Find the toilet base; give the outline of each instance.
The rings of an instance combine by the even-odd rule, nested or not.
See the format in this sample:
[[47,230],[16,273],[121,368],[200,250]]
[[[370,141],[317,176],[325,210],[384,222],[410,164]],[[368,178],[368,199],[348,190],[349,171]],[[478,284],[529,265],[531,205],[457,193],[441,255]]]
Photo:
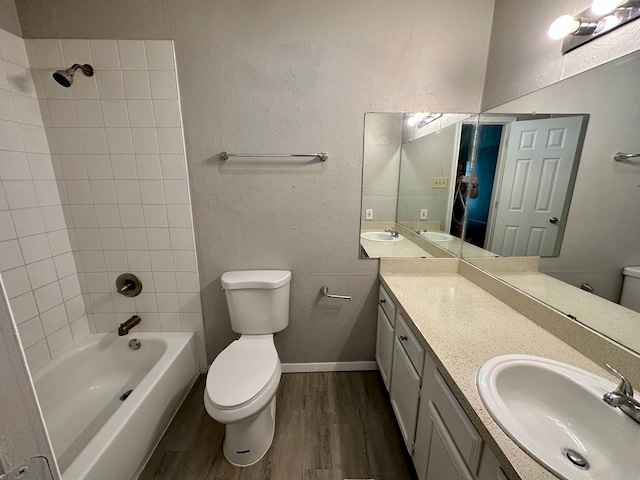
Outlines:
[[240,467],[246,467],[257,463],[268,451],[272,443],[275,430],[275,420],[276,400],[275,396],[269,405],[256,416],[246,421],[226,425],[226,430],[223,445],[223,451],[226,458],[232,465]]

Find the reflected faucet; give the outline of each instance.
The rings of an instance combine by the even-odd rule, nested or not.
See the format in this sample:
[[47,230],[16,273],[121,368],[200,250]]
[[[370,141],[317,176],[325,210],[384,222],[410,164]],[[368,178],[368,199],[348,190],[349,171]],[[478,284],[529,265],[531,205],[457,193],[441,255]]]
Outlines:
[[640,423],[640,402],[633,398],[633,389],[629,381],[620,373],[607,363],[603,363],[603,367],[615,376],[620,379],[621,382],[615,390],[604,394],[602,398],[604,402],[613,407],[618,407],[635,422]]
[[141,318],[137,315],[132,315],[128,320],[118,326],[118,335],[123,336],[128,334],[130,330],[141,322]]
[[386,232],[390,233],[391,237],[396,238],[400,237],[399,236],[399,234],[397,230],[389,229],[385,229],[385,233]]

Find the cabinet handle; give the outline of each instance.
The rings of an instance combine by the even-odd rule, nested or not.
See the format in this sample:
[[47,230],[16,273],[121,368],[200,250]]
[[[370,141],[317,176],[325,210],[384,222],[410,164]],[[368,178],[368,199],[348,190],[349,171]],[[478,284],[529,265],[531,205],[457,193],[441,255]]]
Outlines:
[[402,336],[398,336],[399,340],[403,341],[407,341],[408,339],[409,338],[405,335],[400,335]]

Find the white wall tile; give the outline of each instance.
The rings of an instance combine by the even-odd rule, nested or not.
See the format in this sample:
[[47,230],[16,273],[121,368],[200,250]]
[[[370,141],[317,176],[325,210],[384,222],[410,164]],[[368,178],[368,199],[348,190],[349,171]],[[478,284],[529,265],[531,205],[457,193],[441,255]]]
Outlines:
[[100,100],[105,127],[111,127],[124,128],[130,126],[127,108],[127,102],[124,100]]
[[181,127],[181,120],[177,100],[153,100],[153,111],[155,118],[156,127]]
[[30,125],[20,124],[20,129],[26,152],[39,153],[50,153],[50,150],[46,132],[44,127]]
[[34,181],[34,186],[38,200],[39,205],[43,207],[48,206],[60,205],[61,203],[57,182],[54,180],[40,180],[38,181]]
[[62,206],[51,206],[49,207],[42,207],[41,210],[47,232],[51,232],[66,228],[65,218],[63,212]]
[[84,251],[80,252],[82,264],[83,268],[85,272],[101,272],[106,271],[106,267],[102,251]]
[[176,228],[191,228],[191,214],[190,210],[189,205],[167,205],[167,212],[169,227]]
[[78,296],[82,294],[78,276],[75,274],[59,280],[60,286],[64,300],[67,301]]
[[58,152],[61,154],[84,154],[79,128],[52,128],[51,130],[55,136]]
[[108,272],[117,272],[117,274],[129,271],[129,267],[125,251],[104,251],[104,255],[106,267]]
[[107,137],[109,152],[112,154],[133,154],[133,143],[130,128],[106,128]]
[[59,278],[64,278],[77,272],[74,258],[73,253],[69,252],[54,257],[54,262],[56,269],[57,274]]
[[130,270],[134,272],[149,271],[151,270],[150,256],[149,252],[144,250],[138,251],[127,251],[127,257],[128,263]]
[[41,314],[40,318],[45,335],[49,335],[53,333],[68,324],[68,319],[64,304],[61,304]]
[[18,237],[25,237],[31,235],[39,234],[46,232],[45,227],[40,208],[23,208],[25,209],[13,210],[12,209],[11,214]]
[[159,154],[158,140],[155,128],[132,128],[131,130],[133,139],[134,151],[137,154]]
[[17,240],[9,240],[7,241],[0,242],[0,270],[2,272],[24,265],[24,260],[21,252],[21,248]]
[[158,310],[156,299],[156,294],[148,292],[143,292],[135,297],[135,303],[137,312],[157,312]]
[[176,279],[175,273],[171,272],[153,272],[154,282],[156,292],[164,292],[166,293],[177,292]]
[[31,171],[32,177],[35,180],[55,180],[55,178],[51,156],[47,154],[28,153],[27,155],[29,167]]
[[5,180],[31,180],[32,177],[27,159],[27,154],[23,152],[4,151],[0,151],[0,179]]
[[176,272],[197,272],[196,266],[195,253],[192,251],[177,251],[173,252],[174,264]]
[[97,250],[102,250],[102,246],[100,242],[100,238],[97,228],[79,228],[74,230],[75,231],[78,248],[80,250],[86,251]]
[[42,127],[44,126],[42,115],[40,109],[40,105],[37,99],[14,93],[12,95],[15,108],[19,122],[31,125]]
[[94,204],[91,192],[90,184],[88,180],[65,180],[64,184],[66,188],[69,204],[74,205],[90,205]]
[[148,246],[145,228],[124,228],[123,232],[126,250],[147,250]]
[[48,258],[43,260],[29,264],[26,268],[28,273],[30,282],[33,289],[39,288],[57,280],[58,279],[53,260]]
[[0,54],[4,60],[25,67],[30,67],[24,40],[18,36],[4,30],[0,30]]
[[9,88],[12,92],[21,94],[36,98],[35,91],[35,86],[32,73],[30,69],[9,62],[3,61],[3,65],[7,79],[9,84]]
[[93,205],[71,205],[70,207],[73,220],[74,227],[83,228],[90,228],[97,227],[97,223],[96,218],[94,207]]
[[137,173],[138,178],[142,180],[158,180],[162,179],[162,173],[159,155],[136,155],[135,158]]
[[75,320],[85,315],[85,304],[82,297],[78,296],[71,299],[65,302],[65,308],[69,321]]
[[151,96],[154,100],[161,99],[178,99],[177,90],[177,85],[175,72],[171,71],[149,71],[149,78],[151,89]]
[[113,180],[91,180],[90,183],[92,197],[95,204],[116,204],[117,202],[116,197],[115,184]]
[[44,98],[49,99],[71,99],[72,97],[71,89],[63,87],[54,80],[52,76],[52,72],[62,67],[57,66],[50,69],[42,70],[35,72],[35,77],[40,79],[44,93]]
[[17,113],[14,106],[12,97],[12,93],[8,91],[0,89],[0,120],[5,120],[15,122],[17,121]]
[[123,80],[122,72],[118,71],[101,71],[96,73],[96,76],[99,98],[105,100],[125,99],[124,81]]
[[52,255],[56,256],[61,254],[70,252],[71,248],[67,229],[61,229],[47,234],[49,242]]
[[178,300],[178,294],[174,292],[169,293],[156,293],[157,302],[158,306],[158,311],[161,313],[174,313],[180,311],[180,306]]
[[15,297],[11,300],[11,307],[16,324],[20,324],[38,315],[38,311],[33,291],[30,291],[22,295]]
[[172,249],[175,250],[194,250],[194,245],[193,232],[191,228],[170,228],[170,234]]
[[77,342],[91,333],[88,321],[86,316],[84,316],[71,323],[71,329],[73,337],[74,342]]
[[111,290],[110,285],[108,281],[108,277],[106,272],[99,272],[97,273],[85,273],[86,289],[87,293],[109,293],[110,295]]
[[144,42],[146,47],[147,61],[149,70],[175,70],[175,65],[173,55],[173,48],[171,40],[145,40]]
[[168,227],[168,223],[167,219],[166,208],[164,205],[143,205],[143,214],[146,227],[159,228]]
[[113,178],[118,180],[135,179],[137,178],[137,174],[135,162],[135,157],[132,155],[111,155],[111,166],[113,173]]
[[65,65],[62,48],[60,40],[54,39],[34,39],[33,43],[35,50],[38,63],[38,68],[43,69],[51,69],[55,70],[67,68]]
[[89,40],[93,65],[96,70],[120,70],[120,62],[116,40]]
[[48,285],[35,289],[34,288],[34,293],[39,312],[44,312],[54,307],[63,303],[62,293],[58,282],[57,281]]
[[10,209],[21,209],[33,207],[37,207],[39,205],[35,187],[32,181],[3,181],[4,192]]
[[24,145],[22,138],[19,124],[10,121],[0,120],[0,149],[18,151],[25,151]]
[[36,370],[44,365],[51,360],[51,358],[46,340],[43,340],[28,348],[25,351],[26,359],[31,373],[35,372]]
[[140,204],[141,202],[139,185],[137,180],[115,180],[114,183],[115,183],[117,202],[120,204]]
[[167,332],[176,331],[182,331],[182,328],[180,320],[180,313],[160,313],[159,316],[161,330]]
[[[135,301],[133,297],[127,297],[123,295],[116,293],[111,294],[113,306],[116,313],[125,313],[130,314],[136,311]],[[143,286],[144,289],[144,283]]]
[[146,228],[149,248],[151,250],[170,250],[171,246],[169,232],[169,228]]
[[25,267],[20,267],[2,272],[0,276],[3,280],[7,295],[9,299],[23,294],[29,292],[32,288],[29,279],[27,271]]
[[127,105],[131,127],[155,127],[155,120],[153,104],[151,100],[127,100]]
[[87,167],[84,155],[60,155],[60,162],[63,174],[65,180],[75,180],[88,179]]
[[88,173],[88,177],[91,179],[113,179],[113,175],[110,158],[108,155],[86,155],[86,165]]
[[74,100],[76,117],[77,117],[78,124],[84,127],[103,127],[104,125],[102,110],[101,105],[99,100]]
[[88,40],[80,39],[62,39],[61,42],[64,60],[64,64],[68,67],[74,64],[92,64],[93,60],[91,54]]
[[139,183],[142,204],[165,204],[164,185],[162,181],[158,180],[140,180]]
[[174,271],[173,258],[173,252],[169,251],[150,251],[151,258],[152,268],[154,272],[170,272]]
[[47,341],[52,358],[59,356],[62,354],[73,345],[73,338],[70,327],[67,325],[59,330],[52,334],[47,337]]
[[105,154],[109,153],[105,129],[101,128],[80,128],[81,139],[84,151],[87,154]]
[[176,180],[166,180],[164,183],[165,195],[167,204],[189,204],[189,197],[188,192],[187,185],[186,181]]
[[200,291],[199,279],[196,273],[184,272],[176,272],[175,274],[177,290],[176,291],[180,293],[199,293]]
[[120,216],[122,227],[139,227],[144,224],[144,220],[143,213],[141,205],[118,205],[118,209]]
[[74,77],[73,86],[68,90],[71,90],[73,98],[78,100],[87,99],[91,99],[96,100],[100,98],[98,88],[98,80],[95,74],[89,78],[79,71]]
[[[149,72],[145,71],[122,71],[125,93],[125,97],[129,100],[152,99]],[[162,88],[169,88],[163,84]]]
[[108,333],[113,332],[117,329],[118,325],[116,319],[115,314],[111,313],[112,314],[94,314],[94,319],[96,327],[96,331],[99,333]]
[[181,129],[177,128],[158,128],[159,149],[161,154],[177,154],[181,155],[184,154],[184,149]]
[[35,317],[18,325],[18,331],[24,348],[27,348],[46,338],[39,317]]
[[117,40],[121,66],[123,70],[148,70],[144,41],[136,40]]
[[186,170],[186,163],[183,155],[161,155],[161,163],[163,179],[167,180],[172,179],[187,179]]
[[141,318],[141,322],[139,325],[140,331],[155,332],[160,332],[161,328],[158,314],[156,313],[147,312]]
[[51,124],[54,127],[78,127],[78,122],[75,110],[75,105],[73,100],[47,100],[47,106],[49,111]]
[[10,211],[4,211],[0,213],[0,242],[16,238],[17,236],[16,232],[11,215]]
[[[125,247],[123,234],[122,229],[118,228],[100,228],[99,231],[102,247],[106,250],[124,250]],[[105,263],[106,261],[108,267],[110,262],[105,258]]]

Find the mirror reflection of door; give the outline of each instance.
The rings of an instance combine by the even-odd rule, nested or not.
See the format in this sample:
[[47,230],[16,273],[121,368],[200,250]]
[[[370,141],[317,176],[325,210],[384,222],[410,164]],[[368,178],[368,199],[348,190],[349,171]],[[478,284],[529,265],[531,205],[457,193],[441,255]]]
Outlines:
[[512,121],[503,125],[480,124],[478,130],[473,170],[479,185],[477,199],[468,199],[467,229],[465,239],[469,242],[502,256],[558,256],[580,155],[586,117],[579,115],[529,120]]

